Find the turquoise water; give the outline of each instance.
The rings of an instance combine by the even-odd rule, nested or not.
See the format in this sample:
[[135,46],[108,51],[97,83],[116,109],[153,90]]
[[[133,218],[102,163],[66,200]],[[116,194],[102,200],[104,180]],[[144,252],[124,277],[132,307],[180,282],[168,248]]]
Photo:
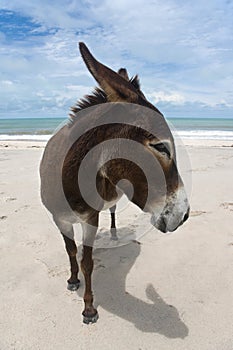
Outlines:
[[11,135],[34,135],[32,134],[39,135],[48,135],[52,134],[57,127],[66,119],[58,118],[34,118],[28,119],[30,118],[21,119],[17,118],[15,119],[0,119],[0,135],[6,134]]
[[[16,118],[18,119],[0,119],[0,140],[21,139],[48,140],[58,126],[67,121],[67,118],[28,118],[22,119]],[[233,119],[215,118],[175,118],[171,119],[168,119],[169,124],[174,127],[178,135],[184,138],[219,139],[233,140]]]
[[168,120],[176,130],[177,134],[182,138],[202,139],[229,140],[233,140],[233,118],[227,118],[229,119],[221,118],[174,118]]
[[178,130],[216,130],[229,131],[233,131],[233,119],[215,118],[170,118],[172,119],[168,119],[175,127]]

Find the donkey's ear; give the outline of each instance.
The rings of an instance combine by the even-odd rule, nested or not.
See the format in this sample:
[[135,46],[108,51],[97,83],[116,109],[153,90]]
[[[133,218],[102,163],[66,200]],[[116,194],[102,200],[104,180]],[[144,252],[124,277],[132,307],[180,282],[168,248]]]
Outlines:
[[121,68],[118,70],[118,74],[124,78],[125,80],[129,81],[129,77],[126,69],[125,68]]
[[140,83],[138,75],[136,75],[130,79],[130,83],[138,90],[140,90]]
[[82,57],[87,67],[100,86],[105,92],[107,96],[109,102],[123,101],[137,103],[138,99],[140,98],[134,86],[129,83],[126,79],[112,70],[106,66],[97,61],[90,52],[87,47],[84,43],[79,43],[79,46]]

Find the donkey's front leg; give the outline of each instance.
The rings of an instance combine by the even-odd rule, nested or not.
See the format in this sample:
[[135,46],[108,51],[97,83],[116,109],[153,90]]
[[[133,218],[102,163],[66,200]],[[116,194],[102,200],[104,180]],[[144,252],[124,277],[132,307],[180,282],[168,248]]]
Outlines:
[[93,269],[92,248],[93,247],[87,246],[83,246],[83,258],[81,262],[81,265],[82,271],[84,275],[85,281],[85,286],[84,299],[85,307],[83,313],[82,312],[83,318],[83,322],[87,324],[96,322],[98,318],[98,314],[97,310],[93,307],[93,296],[91,284],[91,276]]
[[81,261],[81,267],[85,280],[85,284],[84,301],[85,305],[83,313],[82,312],[83,318],[83,322],[87,324],[96,322],[98,318],[98,314],[97,310],[93,306],[93,296],[91,284],[91,277],[93,269],[93,265],[92,253],[95,236],[97,231],[98,223],[98,216],[97,216],[87,223],[82,223],[83,233],[83,257]]

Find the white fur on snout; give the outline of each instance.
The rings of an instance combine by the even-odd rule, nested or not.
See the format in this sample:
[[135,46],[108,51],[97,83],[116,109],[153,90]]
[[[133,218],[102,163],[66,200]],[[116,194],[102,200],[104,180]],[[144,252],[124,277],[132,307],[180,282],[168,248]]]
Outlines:
[[162,221],[166,226],[165,230],[171,232],[175,230],[183,221],[185,215],[188,211],[189,207],[189,205],[187,197],[186,192],[183,186],[180,186],[177,191],[173,193],[166,199],[166,203],[164,207],[159,216],[158,215],[156,209],[153,213],[151,221],[154,226],[160,230]]
[[178,188],[178,190],[174,193],[167,199],[167,203],[162,214],[163,218],[166,223],[167,232],[168,231],[174,231],[182,222],[186,213],[188,212],[189,206],[188,200],[187,197],[186,192],[183,186]]

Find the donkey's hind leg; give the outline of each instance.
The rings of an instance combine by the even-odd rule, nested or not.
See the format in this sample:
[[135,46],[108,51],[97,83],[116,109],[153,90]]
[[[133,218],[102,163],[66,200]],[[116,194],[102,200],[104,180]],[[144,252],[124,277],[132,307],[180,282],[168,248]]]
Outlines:
[[115,205],[109,209],[111,214],[111,226],[110,230],[111,234],[111,239],[114,240],[118,240],[117,234],[116,231],[116,222],[115,217],[116,219],[115,213],[116,209],[116,205]]
[[84,276],[85,282],[84,301],[84,305],[85,303],[83,314],[82,312],[83,318],[83,322],[87,324],[96,322],[98,318],[98,314],[97,310],[93,307],[93,298],[91,278],[94,264],[92,256],[93,246],[98,224],[98,215],[95,215],[90,221],[89,219],[89,223],[82,223],[83,233],[83,256],[81,262],[81,268]]
[[68,282],[67,289],[73,291],[77,290],[78,289],[80,284],[80,280],[78,278],[79,267],[77,261],[76,254],[77,256],[77,247],[74,240],[74,237],[73,226],[72,229],[69,233],[69,238],[67,234],[62,233],[63,238],[65,242],[66,251],[67,251],[69,257],[70,263],[70,267],[71,275],[69,279],[66,281]]

